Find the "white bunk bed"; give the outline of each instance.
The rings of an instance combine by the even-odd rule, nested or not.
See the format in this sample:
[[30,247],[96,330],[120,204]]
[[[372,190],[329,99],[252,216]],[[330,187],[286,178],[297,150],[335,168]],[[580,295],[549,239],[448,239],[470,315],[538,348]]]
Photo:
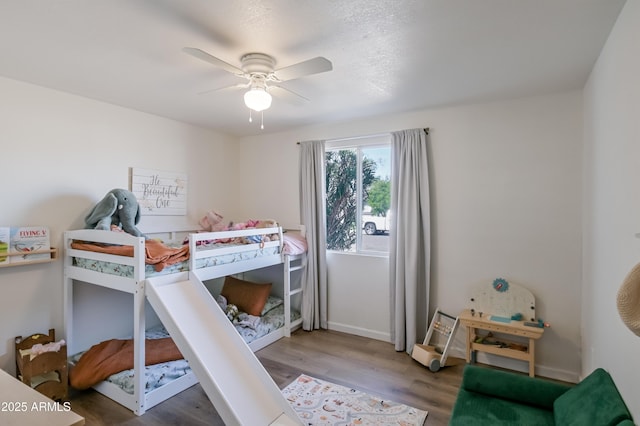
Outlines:
[[[74,282],[79,281],[131,294],[133,298],[134,383],[132,395],[106,380],[96,385],[94,389],[140,415],[150,408],[197,383],[195,375],[191,372],[169,383],[145,392],[145,348],[144,341],[146,329],[145,310],[145,280],[153,273],[145,262],[145,239],[124,233],[93,230],[77,230],[64,232],[65,333],[70,355],[88,349],[88,347],[78,347],[74,333]],[[291,273],[305,267],[306,254],[289,255],[283,253],[283,232],[281,227],[233,231],[194,233],[189,234],[189,258],[185,265],[166,269],[176,279],[186,279],[193,273],[201,282],[275,265],[282,264],[284,273],[283,282],[284,326],[250,343],[249,347],[255,351],[283,337],[288,337],[293,329],[301,326],[301,318],[291,322],[291,302],[302,290],[298,280],[297,288],[292,288]],[[76,249],[71,244],[78,241],[117,246],[129,246],[133,248],[133,257]],[[237,245],[218,245],[211,242],[236,238],[260,240],[260,242]],[[83,263],[116,265],[117,275],[99,268],[89,269]],[[263,237],[277,235],[277,239]]]

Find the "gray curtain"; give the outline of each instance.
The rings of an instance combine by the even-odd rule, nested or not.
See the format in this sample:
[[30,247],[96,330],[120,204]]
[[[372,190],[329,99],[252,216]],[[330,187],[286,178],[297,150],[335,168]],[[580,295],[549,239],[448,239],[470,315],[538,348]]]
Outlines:
[[308,247],[306,268],[303,270],[302,281],[303,294],[302,299],[302,309],[303,329],[308,331],[320,328],[327,329],[327,281],[326,258],[325,175],[325,141],[308,141],[300,143],[300,212],[302,224],[306,226],[306,236]]
[[390,249],[389,257],[391,318],[391,337],[397,351],[411,352],[414,344],[424,339],[427,330],[430,280],[430,213],[428,167],[426,133],[424,129],[412,129],[392,133],[391,222]]

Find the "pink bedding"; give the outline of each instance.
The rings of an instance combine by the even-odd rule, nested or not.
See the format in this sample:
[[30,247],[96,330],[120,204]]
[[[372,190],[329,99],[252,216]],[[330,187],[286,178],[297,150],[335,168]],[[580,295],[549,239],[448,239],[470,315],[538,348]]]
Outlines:
[[307,244],[306,240],[300,233],[294,232],[286,232],[283,236],[283,245],[284,243],[283,253],[292,255],[305,253],[307,250]]

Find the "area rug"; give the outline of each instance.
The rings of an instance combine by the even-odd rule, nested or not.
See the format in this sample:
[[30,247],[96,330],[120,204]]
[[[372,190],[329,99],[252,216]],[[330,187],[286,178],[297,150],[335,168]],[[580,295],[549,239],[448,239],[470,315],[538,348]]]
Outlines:
[[428,413],[425,411],[367,394],[357,390],[328,382],[305,375],[301,375],[281,391],[304,423],[304,424],[317,426],[334,425],[397,425],[406,426],[423,425]]

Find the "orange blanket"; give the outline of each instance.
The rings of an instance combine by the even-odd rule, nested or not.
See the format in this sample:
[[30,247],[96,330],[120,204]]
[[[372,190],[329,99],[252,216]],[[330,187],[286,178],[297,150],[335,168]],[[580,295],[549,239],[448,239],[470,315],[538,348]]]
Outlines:
[[[189,258],[189,248],[186,244],[176,248],[167,246],[161,242],[156,240],[145,240],[145,263],[154,266],[154,269],[159,272],[166,266],[184,261]],[[91,251],[124,256],[133,257],[134,250],[133,246],[119,245],[104,245],[95,243],[81,242],[71,242],[71,247],[75,249]]]
[[[78,362],[69,372],[70,385],[77,389],[86,389],[104,380],[115,373],[133,368],[133,340],[122,340],[112,339],[95,345],[82,355]],[[171,337],[155,339],[146,339],[145,352],[145,365],[151,365],[184,358],[183,357]]]

